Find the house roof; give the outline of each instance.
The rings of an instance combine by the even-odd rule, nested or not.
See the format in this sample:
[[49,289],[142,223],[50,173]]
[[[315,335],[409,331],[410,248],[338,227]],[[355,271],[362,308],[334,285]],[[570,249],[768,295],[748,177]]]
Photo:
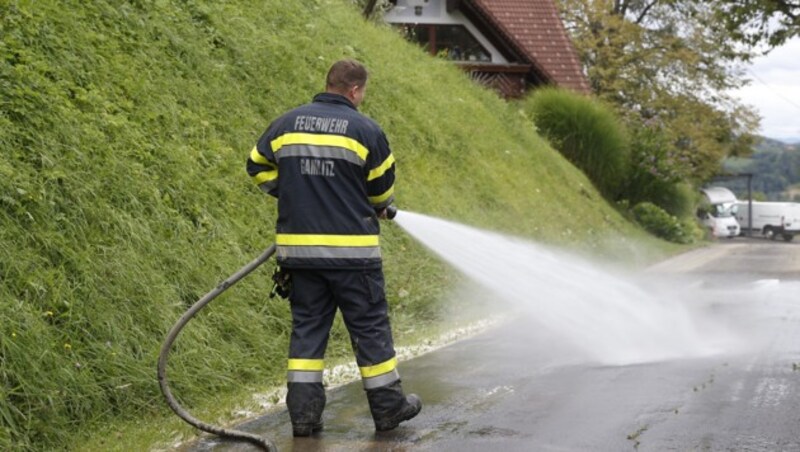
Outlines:
[[552,81],[558,86],[584,93],[590,92],[588,81],[583,72],[574,47],[568,36],[555,4],[553,0],[464,0],[455,3],[472,9],[497,30],[502,38],[514,47],[515,53],[520,54],[548,81]]

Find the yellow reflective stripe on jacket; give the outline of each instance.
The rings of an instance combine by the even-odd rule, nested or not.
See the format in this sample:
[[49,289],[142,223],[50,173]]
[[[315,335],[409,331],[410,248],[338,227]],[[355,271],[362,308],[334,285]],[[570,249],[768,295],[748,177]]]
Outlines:
[[272,171],[266,171],[260,172],[255,175],[252,178],[257,185],[261,185],[262,183],[274,181],[278,178],[278,170]]
[[276,234],[276,244],[280,246],[321,246],[344,247],[374,247],[379,245],[379,235],[336,235],[314,234]]
[[268,161],[263,155],[258,152],[257,147],[254,146],[250,154],[250,159],[255,163],[260,165],[264,165],[275,166],[272,162]]
[[378,166],[370,171],[367,178],[367,181],[371,181],[380,177],[391,167],[391,165],[395,163],[395,159],[392,153]]
[[278,245],[276,251],[278,259],[298,258],[299,259],[381,259],[380,247],[376,246],[368,247],[349,247],[327,246],[290,246]]
[[265,168],[260,171],[251,177],[257,185],[275,181],[278,177],[278,168],[276,164],[266,159],[263,155],[258,152],[257,147],[252,148],[249,158],[255,164]]
[[371,366],[359,367],[362,378],[368,378],[373,377],[387,373],[393,371],[397,365],[397,360],[395,356],[389,360],[382,363]]
[[293,371],[324,371],[324,360],[320,359],[288,359],[288,370]]
[[373,196],[368,198],[370,203],[374,205],[380,204],[388,199],[393,195],[394,191],[394,185],[387,190],[387,191],[382,194],[377,196]]
[[337,135],[298,133],[287,133],[275,139],[270,143],[273,152],[277,154],[283,146],[290,145],[313,145],[338,147],[350,150],[358,155],[362,160],[366,161],[369,150],[356,140],[345,136]]

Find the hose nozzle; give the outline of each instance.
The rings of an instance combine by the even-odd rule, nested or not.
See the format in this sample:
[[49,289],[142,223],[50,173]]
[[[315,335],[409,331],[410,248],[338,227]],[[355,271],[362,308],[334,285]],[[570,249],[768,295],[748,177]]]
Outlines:
[[393,220],[397,214],[398,210],[396,206],[392,205],[389,205],[386,209],[386,218],[390,220]]

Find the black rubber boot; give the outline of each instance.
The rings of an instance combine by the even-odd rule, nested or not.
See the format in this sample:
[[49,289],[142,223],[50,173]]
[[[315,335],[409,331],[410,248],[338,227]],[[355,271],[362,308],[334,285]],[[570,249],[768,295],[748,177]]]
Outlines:
[[417,395],[411,394],[405,397],[399,380],[391,384],[383,387],[366,390],[371,413],[375,424],[376,431],[387,431],[396,428],[401,422],[412,419],[421,411],[422,405],[421,401]]
[[298,437],[306,437],[323,429],[322,414],[326,401],[326,397],[323,385],[320,383],[288,383],[288,389],[286,402],[292,424],[293,436]]

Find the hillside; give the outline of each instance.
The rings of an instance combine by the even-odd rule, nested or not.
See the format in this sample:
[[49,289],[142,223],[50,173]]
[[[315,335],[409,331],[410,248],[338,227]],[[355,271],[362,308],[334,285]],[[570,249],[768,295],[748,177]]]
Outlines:
[[[0,2],[0,106],[0,355],[0,450],[49,450],[62,448],[112,421],[172,418],[161,399],[155,376],[156,357],[164,335],[184,310],[217,283],[260,253],[272,241],[276,205],[251,184],[244,170],[245,157],[269,120],[284,110],[308,101],[320,89],[327,66],[340,57],[358,57],[372,72],[363,111],[384,126],[398,161],[398,207],[601,254],[630,255],[632,241],[648,239],[603,201],[587,179],[535,134],[534,127],[519,111],[474,84],[447,62],[430,58],[387,27],[364,22],[348,0],[266,1],[73,1]],[[224,295],[182,334],[170,364],[173,388],[187,406],[211,409],[219,395],[258,386],[282,385],[290,321],[287,303],[268,299],[270,269],[264,268]],[[398,344],[411,342],[446,320],[445,296],[459,279],[393,224],[385,225],[383,239],[389,297]],[[327,357],[349,359],[350,352],[344,329],[337,323]]]
[[[723,163],[723,168],[729,173],[753,173],[752,190],[764,195],[765,200],[778,201],[800,201],[796,194],[796,185],[800,183],[800,145],[787,143],[780,141],[762,137],[754,147],[752,155],[743,158],[737,157],[727,158]],[[741,198],[747,198],[747,184],[745,179],[726,181],[727,185]]]

